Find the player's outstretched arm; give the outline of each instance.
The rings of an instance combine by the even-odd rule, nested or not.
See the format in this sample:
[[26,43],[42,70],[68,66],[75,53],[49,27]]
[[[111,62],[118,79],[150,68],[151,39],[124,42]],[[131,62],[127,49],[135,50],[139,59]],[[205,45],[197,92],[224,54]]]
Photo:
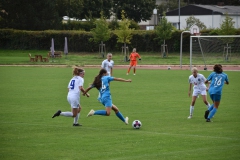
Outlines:
[[88,97],[89,94],[87,92],[92,89],[92,86],[88,87],[84,92],[83,90],[83,96],[87,95]]
[[206,79],[205,84],[208,84],[210,82],[207,80]]
[[114,81],[129,82],[133,82],[132,81],[131,79],[125,80],[127,79],[118,78],[114,78]]
[[[85,89],[81,86],[80,85],[80,89],[82,92],[83,94],[85,91]],[[90,94],[86,93],[85,95],[84,93],[84,97],[86,95],[88,97],[90,97]]]

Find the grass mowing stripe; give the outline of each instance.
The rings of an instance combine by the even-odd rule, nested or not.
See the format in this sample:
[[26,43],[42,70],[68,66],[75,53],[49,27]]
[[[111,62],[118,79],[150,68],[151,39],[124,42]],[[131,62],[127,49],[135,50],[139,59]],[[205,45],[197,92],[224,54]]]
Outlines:
[[[135,158],[133,159],[142,158],[144,157],[148,159],[151,157],[153,157],[167,155],[174,155],[178,156],[180,154],[184,154],[188,153],[186,154],[202,151],[207,151],[212,150],[212,148],[208,147],[204,147],[204,148],[193,149],[187,150],[176,151],[170,152],[157,153],[144,155],[140,155],[130,156],[122,158],[114,158],[110,160],[118,160],[127,159],[125,158],[130,159]],[[225,146],[227,145],[223,145],[221,146],[217,146],[217,147],[213,149],[215,150],[225,150],[227,148],[240,147],[240,145],[233,145]]]
[[[232,137],[227,137],[211,136],[194,135],[188,134],[176,134],[160,132],[153,132],[138,130],[135,133],[135,129],[133,129],[134,134],[151,134],[162,135],[169,136],[186,137],[190,137],[203,138],[218,139],[235,140],[240,140],[240,138]],[[49,125],[38,123],[40,124],[32,123],[23,123],[7,122],[0,122],[3,124],[21,125],[27,125],[32,126],[32,125],[48,127],[54,127],[57,125]],[[105,131],[103,130],[110,131],[121,131],[121,129],[117,129],[101,128],[97,128],[81,126],[76,128],[83,129],[96,130],[101,131]],[[66,128],[66,126],[58,126],[61,128]]]

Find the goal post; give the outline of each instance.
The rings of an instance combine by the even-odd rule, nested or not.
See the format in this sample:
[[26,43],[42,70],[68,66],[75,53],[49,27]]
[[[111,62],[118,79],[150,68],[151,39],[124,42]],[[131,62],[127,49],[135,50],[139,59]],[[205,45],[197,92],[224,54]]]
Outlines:
[[236,60],[236,63],[239,63],[240,59],[240,35],[211,35],[211,36],[195,34],[190,36],[190,69],[191,71],[193,65],[203,65],[204,63],[204,70],[207,70],[207,65],[211,65],[219,63],[222,64],[234,64]]

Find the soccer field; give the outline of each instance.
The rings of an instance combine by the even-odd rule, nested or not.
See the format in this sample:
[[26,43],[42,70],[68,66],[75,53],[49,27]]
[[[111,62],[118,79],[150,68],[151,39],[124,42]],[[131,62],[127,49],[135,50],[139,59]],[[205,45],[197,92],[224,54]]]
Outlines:
[[[41,160],[91,160],[146,160],[150,159],[173,160],[180,160],[184,159],[195,160],[213,160],[240,159],[240,96],[240,72],[226,71],[229,77],[230,84],[224,86],[221,103],[218,111],[213,119],[213,123],[206,123],[203,117],[206,106],[202,101],[201,97],[197,99],[195,106],[194,114],[192,119],[186,119],[189,115],[189,107],[191,100],[188,96],[188,78],[191,73],[189,70],[150,70],[138,69],[136,76],[131,75],[126,76],[126,69],[114,69],[113,76],[128,79],[132,79],[132,83],[116,82],[111,82],[111,90],[113,102],[120,110],[125,117],[128,115],[130,124],[126,125],[115,116],[113,111],[109,117],[99,116],[86,117],[87,113],[92,109],[96,110],[105,108],[97,100],[98,93],[96,89],[91,89],[89,98],[81,96],[81,103],[82,109],[79,121],[83,126],[77,127],[72,126],[73,118],[59,117],[52,119],[52,115],[59,109],[63,111],[70,111],[70,107],[67,101],[67,85],[72,76],[72,68],[54,67],[0,67],[0,128],[1,132],[0,141],[0,160],[11,160],[15,159],[20,160],[32,159]],[[86,89],[98,73],[99,69],[92,69],[86,68],[85,81],[84,86]],[[143,127],[138,130],[132,128],[131,124],[134,119],[141,120]],[[212,72],[209,71],[199,71],[206,77]],[[211,101],[208,95],[209,103]]]

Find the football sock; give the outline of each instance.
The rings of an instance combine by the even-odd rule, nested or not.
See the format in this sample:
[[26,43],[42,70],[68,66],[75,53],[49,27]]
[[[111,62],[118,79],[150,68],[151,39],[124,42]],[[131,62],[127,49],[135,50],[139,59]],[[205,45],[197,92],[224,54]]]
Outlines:
[[95,111],[94,115],[102,115],[106,116],[106,110],[99,110]]
[[210,108],[211,105],[209,103],[206,105],[208,110],[209,107]]
[[73,113],[71,112],[61,112],[60,115],[68,117],[72,117],[73,115]]
[[195,106],[190,106],[190,115],[192,116],[193,115],[194,107]]
[[125,118],[123,116],[120,111],[116,113],[116,116],[124,122],[125,122]]
[[210,119],[214,116],[217,111],[217,108],[213,108],[209,114],[208,119]]
[[208,109],[210,111],[213,109],[214,105],[213,103]]
[[80,116],[80,113],[78,113],[74,119],[74,124],[77,124]]

